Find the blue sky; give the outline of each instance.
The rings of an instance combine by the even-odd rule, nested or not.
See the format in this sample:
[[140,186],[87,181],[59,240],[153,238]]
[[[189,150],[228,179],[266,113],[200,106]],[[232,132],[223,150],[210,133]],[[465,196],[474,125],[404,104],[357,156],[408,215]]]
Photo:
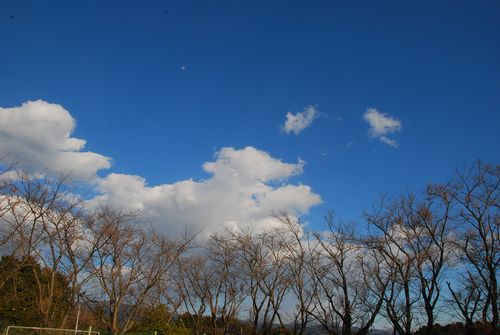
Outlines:
[[[39,1],[1,0],[0,5],[0,106],[4,110],[20,107],[25,102],[38,100],[60,105],[77,121],[72,137],[86,140],[85,148],[75,150],[97,153],[112,159],[112,167],[98,170],[98,176],[104,180],[111,173],[139,176],[150,186],[171,185],[190,179],[196,182],[211,181],[211,174],[201,167],[206,162],[218,162],[217,152],[233,146],[227,158],[249,146],[268,157],[245,151],[281,170],[288,166],[272,165],[273,158],[296,167],[283,173],[278,181],[265,179],[265,184],[275,188],[288,185],[310,187],[310,193],[321,197],[322,204],[310,199],[308,219],[314,227],[321,227],[323,214],[333,208],[343,220],[355,220],[385,192],[392,194],[421,190],[429,182],[443,181],[450,177],[455,164],[469,163],[477,159],[498,163],[500,135],[500,1],[213,1]],[[376,109],[380,117],[398,122],[401,129],[374,136],[364,115],[370,107]],[[311,107],[316,111],[312,123],[297,134],[283,131],[287,113],[297,115]],[[0,130],[0,151],[17,150],[17,134],[6,134],[5,129],[16,129],[8,117]],[[47,135],[46,128],[30,140],[41,143]],[[97,181],[101,193],[118,194]],[[397,148],[379,140],[384,135],[396,144]],[[217,198],[218,193],[203,191],[204,196]],[[19,125],[27,130],[34,122]],[[32,159],[32,166],[44,161]],[[262,166],[249,164],[257,171]]]

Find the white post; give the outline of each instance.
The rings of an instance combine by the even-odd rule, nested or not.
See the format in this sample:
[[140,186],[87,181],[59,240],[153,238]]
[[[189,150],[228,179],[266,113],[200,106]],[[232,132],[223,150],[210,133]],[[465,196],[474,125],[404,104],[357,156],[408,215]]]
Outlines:
[[78,304],[78,308],[76,321],[75,330],[75,335],[77,335],[79,323],[80,309],[80,304]]
[[93,335],[91,334],[92,332],[92,325],[90,325],[89,328],[88,335]]

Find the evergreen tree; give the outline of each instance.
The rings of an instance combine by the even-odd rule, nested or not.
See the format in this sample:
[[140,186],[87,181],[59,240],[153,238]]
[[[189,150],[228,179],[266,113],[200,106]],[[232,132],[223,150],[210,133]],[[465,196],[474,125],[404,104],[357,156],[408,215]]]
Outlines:
[[[65,277],[61,274],[40,266],[33,258],[27,258],[21,261],[11,256],[3,256],[0,262],[0,278],[2,278],[0,285],[0,329],[9,325],[32,326],[45,326],[56,323],[64,316],[64,312],[70,307],[70,293],[68,283]],[[54,276],[57,288],[54,290],[55,296],[51,298],[47,296],[49,292],[48,286]],[[51,300],[50,306],[47,306],[49,300]]]

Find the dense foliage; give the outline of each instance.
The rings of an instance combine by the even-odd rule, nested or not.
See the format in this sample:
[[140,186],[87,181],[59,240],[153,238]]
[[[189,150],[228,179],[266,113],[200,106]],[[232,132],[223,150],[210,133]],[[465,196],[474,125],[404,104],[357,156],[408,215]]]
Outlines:
[[71,297],[67,280],[61,273],[54,272],[50,269],[41,267],[33,258],[29,257],[21,261],[11,256],[4,256],[0,261],[0,277],[2,280],[0,287],[0,329],[10,325],[44,325],[60,323],[64,317],[64,311],[71,307]]

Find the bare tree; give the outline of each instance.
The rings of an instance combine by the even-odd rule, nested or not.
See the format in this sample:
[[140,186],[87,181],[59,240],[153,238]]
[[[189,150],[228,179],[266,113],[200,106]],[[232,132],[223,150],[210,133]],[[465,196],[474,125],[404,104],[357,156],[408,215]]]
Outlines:
[[[185,238],[170,240],[152,230],[139,229],[139,215],[106,208],[90,211],[81,197],[74,195],[66,177],[56,179],[20,172],[13,178],[0,171],[0,243],[2,254],[10,255],[19,269],[31,269],[34,279],[33,306],[44,325],[58,327],[70,323],[75,306],[83,301],[113,334],[123,334],[130,330],[150,306],[168,305],[169,320],[183,311],[189,313],[195,334],[209,333],[226,335],[231,333],[243,306],[248,306],[253,333],[271,334],[278,325],[285,329],[287,321],[282,306],[288,296],[295,299],[298,308],[291,314],[294,334],[303,335],[311,323],[319,324],[331,334],[366,335],[379,315],[392,323],[394,334],[410,335],[419,317],[425,321],[427,334],[432,334],[436,320],[446,300],[469,328],[480,318],[495,330],[499,327],[498,274],[500,263],[500,225],[499,202],[500,166],[478,162],[464,169],[457,170],[452,180],[445,185],[429,185],[423,198],[410,194],[388,203],[383,201],[378,208],[364,215],[370,232],[365,236],[352,225],[338,224],[331,213],[327,218],[327,231],[307,233],[295,217],[282,212],[275,215],[280,225],[264,232],[232,231],[213,236],[197,249],[184,254],[193,239]],[[457,280],[446,282],[447,290],[443,291],[446,274],[457,259],[463,262],[452,269]],[[0,277],[0,288],[11,278]]]
[[[11,169],[5,168],[0,174],[0,255],[3,256],[12,253],[12,246],[11,238],[13,235],[13,228],[16,226],[10,216],[13,205],[19,201],[14,200],[12,194],[14,189],[11,180],[8,175]],[[9,278],[9,276],[0,276],[0,290]],[[0,158],[0,162],[4,161]]]
[[[369,259],[368,255],[363,252],[364,248],[355,234],[354,227],[343,224],[335,224],[332,212],[327,217],[328,231],[314,234],[319,246],[312,263],[312,272],[318,288],[315,299],[315,307],[313,313],[314,318],[320,323],[325,330],[333,334],[350,335],[354,333],[359,334],[367,334],[382,306],[387,280],[382,280],[380,268],[373,263],[374,259]],[[369,275],[370,271],[376,271],[375,276]]]
[[[66,178],[52,179],[37,175],[31,175],[25,172],[17,172],[16,178],[9,183],[8,192],[5,196],[8,210],[2,217],[3,235],[3,244],[8,246],[7,250],[16,258],[22,262],[18,264],[32,263],[33,273],[38,287],[35,307],[40,315],[43,324],[54,327],[64,325],[71,313],[81,289],[81,282],[86,277],[82,275],[83,268],[82,264],[89,260],[89,255],[82,252],[84,248],[80,248],[85,239],[81,201],[78,197],[71,196],[66,184]],[[36,269],[38,264],[42,264],[42,269],[50,269],[50,281],[41,280],[41,274]],[[64,276],[64,281],[68,281],[69,291],[61,292],[61,276]],[[65,306],[58,306],[57,302],[63,299],[64,294]]]
[[[10,204],[9,198],[10,198],[12,190],[12,181],[8,174],[12,172],[12,165],[8,165],[3,168],[0,172],[0,247],[2,247],[4,243],[4,236],[3,236],[5,232],[3,228],[3,221],[4,215],[9,212]],[[2,163],[5,159],[5,157],[0,157],[0,166],[2,166],[1,162]],[[1,280],[0,283],[1,286]]]
[[469,265],[470,270],[474,273],[473,278],[478,278],[485,291],[482,315],[483,322],[489,322],[495,330],[499,325],[499,311],[498,300],[499,296],[498,285],[498,274],[500,263],[500,218],[499,207],[500,165],[485,164],[479,161],[474,164],[461,170],[457,169],[454,177],[450,183],[441,186],[446,192],[446,196],[452,198],[457,204],[457,220],[462,228],[459,233],[456,244],[462,251],[463,260]]
[[177,294],[184,310],[188,313],[194,334],[201,334],[205,333],[203,316],[207,311],[211,292],[209,286],[212,282],[211,278],[207,278],[208,258],[204,252],[197,254],[185,255],[177,260],[176,265],[176,274],[174,280]]
[[312,259],[311,252],[310,237],[308,233],[304,231],[302,226],[286,212],[280,212],[274,216],[283,224],[283,227],[278,229],[278,235],[282,249],[282,254],[286,259],[285,263],[291,276],[290,292],[297,301],[296,309],[292,312],[293,328],[293,334],[302,335],[306,330],[312,319],[312,311],[316,289],[310,264]]
[[407,218],[407,242],[416,257],[415,259],[416,271],[420,287],[420,292],[427,321],[426,326],[426,331],[429,335],[433,333],[433,328],[435,321],[439,302],[441,297],[442,281],[449,266],[449,259],[453,252],[453,241],[454,237],[450,225],[452,199],[447,197],[441,188],[437,187],[429,187],[427,191],[428,195],[428,200],[418,203],[411,197],[406,201],[402,201],[403,206],[406,206]]
[[4,205],[5,211],[2,217],[2,226],[3,230],[2,243],[6,252],[15,257],[22,260],[35,255],[42,245],[44,241],[43,219],[58,207],[59,203],[64,195],[61,189],[64,184],[62,179],[53,182],[36,175],[31,175],[25,172],[17,172],[16,180],[9,183],[8,192],[4,198]]
[[180,258],[177,267],[176,285],[185,311],[187,311],[196,334],[208,332],[205,328],[204,318],[208,314],[210,322],[209,326],[211,334],[227,334],[231,323],[235,321],[240,307],[245,297],[244,285],[240,278],[238,262],[234,262],[233,248],[227,244],[226,240],[215,235],[201,247],[191,254],[187,254]]
[[216,317],[220,321],[222,328],[222,332],[224,335],[228,334],[230,324],[236,320],[238,316],[239,309],[245,298],[245,286],[239,274],[241,265],[234,261],[235,258],[234,251],[224,240],[213,235],[208,246],[209,256],[211,263],[212,285],[215,289],[211,299],[209,299],[210,303],[212,327],[215,328]]
[[378,251],[384,262],[384,267],[389,273],[390,279],[384,299],[385,307],[385,311],[383,314],[391,323],[395,332],[401,335],[410,335],[412,330],[412,325],[414,317],[414,306],[419,300],[419,295],[414,292],[416,276],[416,264],[417,258],[412,247],[408,243],[408,231],[405,223],[410,218],[405,206],[401,206],[401,203],[397,202],[387,205],[382,201],[380,207],[376,209],[373,213],[364,213],[365,218],[371,227],[375,228],[375,234],[369,239],[370,247]]
[[256,234],[251,231],[228,231],[224,237],[220,237],[230,249],[235,261],[239,264],[240,276],[245,285],[250,305],[250,317],[254,332],[269,333],[277,321],[284,328],[284,321],[280,311],[280,307],[291,284],[291,278],[285,263],[286,259],[282,253],[282,247],[276,229]]
[[263,332],[270,333],[276,322],[279,322],[280,327],[284,329],[286,326],[280,311],[280,307],[283,301],[285,296],[288,292],[293,280],[293,276],[291,272],[283,241],[281,237],[281,230],[276,229],[269,232],[267,240],[267,253],[266,262],[264,266],[268,267],[266,273],[268,274],[262,282],[261,290],[268,296],[268,300],[263,318]]
[[466,327],[472,327],[477,313],[481,307],[482,297],[484,293],[479,284],[477,279],[468,271],[461,281],[462,283],[460,290],[454,290],[450,282],[448,280],[446,283],[451,293],[452,297],[450,300],[458,314],[465,323]]
[[102,208],[94,213],[95,217],[95,224],[92,228],[92,234],[106,237],[107,243],[102,245],[95,253],[92,261],[88,263],[88,271],[94,274],[93,289],[88,291],[85,297],[88,305],[113,334],[123,334],[129,330],[137,319],[144,311],[144,304],[155,287],[172,266],[179,255],[186,249],[188,242],[175,240],[171,241],[154,232],[147,232],[137,227],[136,216],[131,214],[122,213],[109,208]]

